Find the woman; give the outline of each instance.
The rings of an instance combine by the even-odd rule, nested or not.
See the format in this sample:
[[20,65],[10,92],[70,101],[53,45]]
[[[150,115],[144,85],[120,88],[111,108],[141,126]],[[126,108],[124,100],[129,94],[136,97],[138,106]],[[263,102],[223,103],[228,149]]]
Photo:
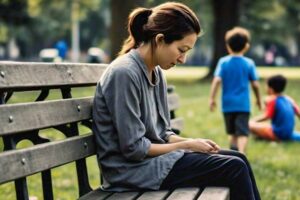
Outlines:
[[125,42],[118,58],[111,63],[97,85],[93,110],[93,130],[96,136],[97,149],[98,157],[103,177],[103,189],[111,191],[126,191],[140,189],[149,189],[153,190],[192,186],[225,186],[230,187],[231,199],[260,199],[252,172],[246,158],[241,154],[228,151],[221,151],[218,145],[210,140],[185,138],[175,135],[170,128],[169,111],[168,112],[166,85],[161,69],[167,70],[179,63],[185,62],[187,52],[192,49],[201,30],[199,22],[195,14],[185,5],[173,2],[168,2],[151,9],[141,8],[136,9],[129,15],[128,26],[129,37]]

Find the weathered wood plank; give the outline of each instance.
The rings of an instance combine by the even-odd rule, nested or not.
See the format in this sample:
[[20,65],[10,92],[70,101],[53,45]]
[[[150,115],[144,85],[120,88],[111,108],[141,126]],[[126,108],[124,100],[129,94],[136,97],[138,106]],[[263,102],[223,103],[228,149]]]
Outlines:
[[51,142],[43,144],[33,146],[25,149],[13,150],[0,153],[0,184],[22,177],[27,176],[51,168],[93,155],[96,153],[93,135],[89,134],[90,135],[78,136],[70,138],[60,141]]
[[[36,129],[40,129],[73,122],[89,119],[91,118],[91,113],[93,97],[87,97],[85,98],[56,100],[50,101],[38,102],[15,104],[0,105],[0,135],[5,135],[27,131]],[[178,130],[183,130],[183,119],[181,118],[171,119],[171,127]]]
[[170,111],[178,109],[180,105],[179,102],[179,98],[178,94],[174,93],[169,93],[167,99],[168,97],[168,106]]
[[79,198],[79,200],[103,200],[107,198],[109,196],[113,194],[114,193],[108,192],[104,192],[106,191],[101,190],[101,188],[99,188],[95,190],[90,192],[87,194]]
[[174,190],[171,195],[166,199],[168,200],[193,200],[198,197],[198,196],[201,191],[199,188],[181,188]]
[[176,119],[171,119],[171,127],[174,129],[178,129],[176,130],[182,131],[184,127],[184,122],[183,118],[174,118]]
[[140,194],[140,192],[122,192],[118,193],[115,193],[107,198],[107,200],[133,200],[137,198]]
[[8,134],[31,130],[44,128],[72,122],[75,122],[91,118],[91,113],[93,97],[88,97],[84,98],[58,100],[30,103],[12,104],[0,105],[0,135],[8,135]]
[[37,89],[44,88],[56,88],[66,86],[84,86],[95,85],[106,68],[108,64],[100,64],[66,63],[51,63],[9,62],[0,62],[0,91],[4,91],[8,90],[12,91],[25,90]]
[[229,200],[229,188],[217,187],[206,187],[198,199],[199,200]]
[[159,191],[148,191],[143,193],[138,199],[139,200],[162,200],[167,199],[165,198],[169,195],[170,191],[165,190],[161,190]]

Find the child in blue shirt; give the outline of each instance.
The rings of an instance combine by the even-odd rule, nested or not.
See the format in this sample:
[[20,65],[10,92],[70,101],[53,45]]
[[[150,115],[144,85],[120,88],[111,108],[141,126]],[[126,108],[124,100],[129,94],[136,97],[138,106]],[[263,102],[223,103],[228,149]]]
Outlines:
[[[300,109],[299,107],[292,98],[283,94],[287,81],[285,77],[281,75],[276,75],[269,78],[267,82],[267,95],[265,102],[265,111],[262,115],[257,117],[250,121],[249,126],[252,133],[261,138],[269,140],[276,140],[274,141],[283,140],[289,140],[300,141],[300,133],[294,132],[295,121],[294,117],[296,114],[300,119]],[[267,123],[261,123],[264,121],[271,119],[271,124]]]
[[222,84],[222,111],[224,115],[224,119],[227,133],[229,134],[230,145],[231,149],[236,149],[245,154],[245,152],[248,140],[249,130],[248,121],[249,123],[250,109],[250,97],[249,84],[250,82],[255,95],[258,108],[261,109],[261,103],[260,99],[258,77],[255,64],[253,60],[244,56],[250,46],[249,42],[250,40],[250,33],[245,29],[240,27],[236,27],[226,32],[225,39],[228,55],[220,59],[217,65],[212,83],[209,102],[211,111],[215,110],[216,104],[215,98],[219,87]]

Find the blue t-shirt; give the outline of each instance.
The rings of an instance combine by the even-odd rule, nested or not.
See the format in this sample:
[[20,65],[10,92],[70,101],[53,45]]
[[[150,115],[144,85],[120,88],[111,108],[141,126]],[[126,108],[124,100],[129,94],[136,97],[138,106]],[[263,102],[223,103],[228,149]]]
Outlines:
[[299,108],[294,102],[291,98],[284,96],[279,96],[277,97],[272,99],[267,102],[266,103],[266,109],[265,114],[268,118],[272,119],[272,127],[273,131],[278,138],[282,140],[285,140],[290,139],[294,129],[295,123],[295,118],[294,120],[295,113],[299,113]]
[[224,113],[231,112],[250,112],[250,101],[249,82],[252,81],[258,80],[258,76],[256,70],[255,62],[251,59],[243,56],[237,56],[227,55],[229,56],[222,57],[219,61],[216,69],[214,75],[221,78],[222,82],[222,110]]

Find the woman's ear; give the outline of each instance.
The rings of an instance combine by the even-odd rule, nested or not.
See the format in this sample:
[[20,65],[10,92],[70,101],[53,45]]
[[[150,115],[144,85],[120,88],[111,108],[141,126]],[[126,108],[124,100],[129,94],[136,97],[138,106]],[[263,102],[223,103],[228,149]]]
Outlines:
[[162,43],[163,41],[164,43],[164,34],[160,33],[155,36],[155,41],[157,45]]

